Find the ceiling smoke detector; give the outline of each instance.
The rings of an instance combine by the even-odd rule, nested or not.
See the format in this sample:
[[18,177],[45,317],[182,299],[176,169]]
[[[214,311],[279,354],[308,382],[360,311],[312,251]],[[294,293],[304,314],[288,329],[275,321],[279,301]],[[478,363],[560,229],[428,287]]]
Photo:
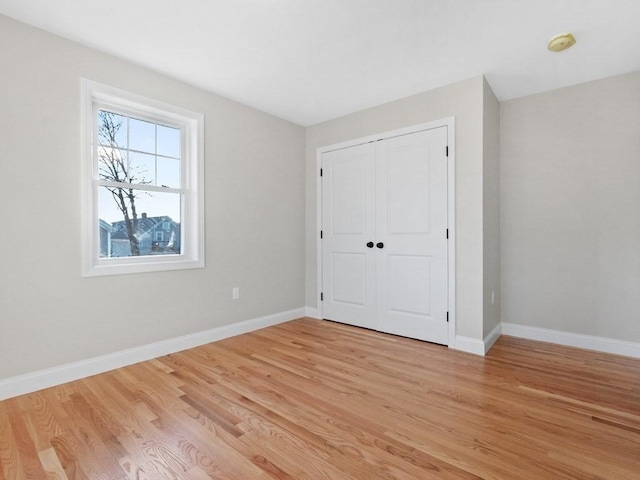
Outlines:
[[548,47],[549,51],[558,52],[569,48],[576,43],[575,37],[570,33],[563,33],[555,36],[549,40]]

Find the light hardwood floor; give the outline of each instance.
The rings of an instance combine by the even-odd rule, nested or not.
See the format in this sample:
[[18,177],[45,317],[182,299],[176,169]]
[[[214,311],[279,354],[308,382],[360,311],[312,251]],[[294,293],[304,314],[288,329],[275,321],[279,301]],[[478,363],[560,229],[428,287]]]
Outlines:
[[317,320],[302,319],[28,395],[0,402],[0,480],[37,479],[363,479],[640,479],[640,360],[619,357],[502,336],[486,358],[449,350],[444,347]]

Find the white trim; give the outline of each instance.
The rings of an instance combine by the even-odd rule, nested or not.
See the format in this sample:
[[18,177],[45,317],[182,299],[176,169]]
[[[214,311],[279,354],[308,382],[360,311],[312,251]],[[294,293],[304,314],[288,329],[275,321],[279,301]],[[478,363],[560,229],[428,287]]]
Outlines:
[[456,321],[455,260],[456,256],[455,247],[456,243],[455,210],[455,117],[451,116],[446,118],[391,131],[376,134],[318,148],[316,152],[316,255],[317,281],[317,312],[318,318],[322,318],[322,303],[320,299],[323,284],[322,271],[322,244],[320,240],[320,232],[322,228],[322,180],[320,176],[320,172],[322,165],[322,154],[335,150],[346,148],[378,140],[400,136],[445,126],[447,127],[447,141],[449,150],[448,165],[448,225],[449,231],[448,254],[448,309],[449,313],[448,346],[456,345],[457,340],[456,333]]
[[492,330],[490,333],[485,336],[483,341],[484,345],[484,354],[486,355],[496,342],[499,338],[502,333],[502,324],[498,323]]
[[502,331],[502,324],[498,324],[485,336],[483,340],[479,340],[474,338],[461,336],[456,336],[455,341],[448,346],[453,349],[482,356],[486,355],[491,348],[501,335]]
[[485,354],[485,343],[481,340],[476,339],[468,337],[461,336],[457,335],[459,336],[455,336],[454,343],[450,342],[449,348],[477,355],[484,356]]
[[502,334],[505,335],[552,343],[567,346],[593,350],[601,352],[626,356],[640,358],[640,343],[595,336],[566,332],[542,328],[502,322]]
[[0,401],[9,398],[47,388],[130,365],[191,348],[289,321],[305,316],[305,307],[235,323],[192,334],[182,336],[84,360],[27,374],[0,380]]
[[316,278],[317,286],[316,291],[317,313],[319,319],[323,319],[323,306],[321,298],[321,294],[323,287],[323,271],[322,242],[320,238],[320,233],[322,230],[322,179],[320,173],[322,170],[322,154],[319,148],[316,153]]
[[448,165],[448,227],[449,231],[448,246],[448,278],[449,344],[451,344],[456,335],[456,234],[455,201],[456,195],[455,184],[455,160],[456,156],[455,137],[455,117],[450,117],[441,121],[447,126],[447,139],[449,155],[447,159]]

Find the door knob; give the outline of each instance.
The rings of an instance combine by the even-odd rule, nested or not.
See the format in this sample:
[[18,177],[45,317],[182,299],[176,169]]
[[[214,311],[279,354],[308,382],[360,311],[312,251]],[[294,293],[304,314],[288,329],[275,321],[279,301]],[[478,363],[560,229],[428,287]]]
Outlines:
[[384,248],[384,243],[380,242],[379,241],[376,245],[376,247],[380,249]]
[[374,243],[371,241],[370,241],[365,245],[369,248],[373,248],[374,247]]

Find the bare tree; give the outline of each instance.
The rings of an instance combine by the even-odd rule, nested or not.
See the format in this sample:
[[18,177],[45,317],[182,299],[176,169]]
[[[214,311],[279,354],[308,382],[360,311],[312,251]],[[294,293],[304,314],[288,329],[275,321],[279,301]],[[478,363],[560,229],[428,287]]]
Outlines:
[[[137,179],[127,159],[122,156],[127,146],[118,144],[118,135],[123,127],[123,117],[114,113],[100,110],[98,114],[98,136],[100,147],[98,147],[99,175],[101,179],[110,181],[130,184],[135,183],[142,185],[152,183],[144,180],[144,175]],[[132,256],[140,256],[139,241],[136,235],[138,231],[138,214],[136,208],[135,201],[140,192],[131,188],[108,186],[107,187],[124,218]]]

